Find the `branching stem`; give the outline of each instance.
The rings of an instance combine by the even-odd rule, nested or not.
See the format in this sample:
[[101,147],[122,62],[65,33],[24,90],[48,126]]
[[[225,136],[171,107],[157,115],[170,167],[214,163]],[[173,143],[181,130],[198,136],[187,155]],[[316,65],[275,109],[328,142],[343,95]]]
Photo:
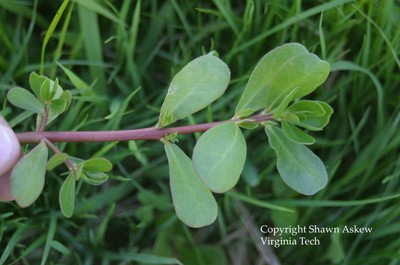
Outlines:
[[[50,149],[56,154],[62,153],[61,152],[51,141],[46,138],[43,138],[43,140]],[[67,166],[69,170],[74,171],[75,171],[75,166],[73,162],[71,160],[67,159],[64,162],[66,166]]]
[[44,131],[48,121],[49,113],[49,108],[48,104],[46,104],[45,111],[43,115],[42,114],[42,119],[40,125],[38,129],[39,132],[43,132]]
[[273,117],[269,115],[256,115],[243,119],[234,119],[222,121],[185,126],[166,128],[159,129],[153,127],[149,128],[128,130],[110,131],[83,131],[79,132],[69,131],[61,132],[41,131],[20,133],[16,134],[18,139],[21,144],[36,143],[40,142],[44,138],[53,143],[56,142],[101,142],[116,141],[139,140],[159,140],[166,135],[176,132],[179,134],[189,134],[197,132],[203,132],[221,123],[232,121],[236,122],[241,121],[246,121],[260,123],[273,119]]

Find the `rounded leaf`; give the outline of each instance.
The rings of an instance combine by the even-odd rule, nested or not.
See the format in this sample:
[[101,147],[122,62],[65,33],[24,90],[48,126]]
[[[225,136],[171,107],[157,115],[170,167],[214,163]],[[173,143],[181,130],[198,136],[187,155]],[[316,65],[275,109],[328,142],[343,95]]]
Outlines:
[[88,171],[92,171],[107,172],[111,170],[113,166],[112,165],[110,161],[104,158],[99,158],[93,158],[88,160],[83,163],[83,170]]
[[278,47],[267,53],[260,61],[255,68],[250,77],[248,83],[235,111],[237,117],[244,117],[258,110],[265,109],[270,112],[277,107],[282,101],[293,89],[298,88],[294,96],[293,94],[293,99],[305,96],[313,91],[326,80],[330,70],[329,63],[320,59],[315,55],[311,53],[302,45],[298,43],[289,43]]
[[216,219],[218,212],[218,207],[216,201],[211,192],[204,184],[196,173],[190,159],[179,147],[166,141],[165,148],[168,160],[170,173],[170,184],[173,203],[178,218],[188,226],[196,228],[206,226],[214,222]]
[[65,153],[58,153],[54,155],[53,155],[49,160],[47,164],[47,171],[53,170],[55,168],[65,162],[68,157],[69,156]]
[[62,185],[59,194],[59,201],[61,210],[65,217],[70,218],[73,214],[75,208],[76,184],[76,178],[74,174],[69,174]]
[[31,72],[30,76],[29,77],[29,83],[32,90],[38,98],[40,95],[41,88],[43,84],[48,78],[47,78],[44,76],[39,75],[35,72]]
[[11,176],[11,190],[12,194],[16,199],[16,201],[20,207],[28,207],[38,198],[42,191],[44,186],[48,154],[48,149],[45,143],[43,141],[28,153],[28,154],[21,158],[12,171]]
[[50,100],[51,98],[51,96],[50,79],[46,79],[43,83],[40,90],[40,97],[42,101],[46,102]]
[[194,149],[193,156],[193,164],[196,171],[200,177],[210,190],[217,193],[222,193],[226,192],[234,187],[238,181],[243,169],[245,162],[247,149],[244,137],[240,129],[236,126],[234,122],[227,122],[216,126],[210,129],[201,136]]
[[310,115],[317,116],[319,117],[324,115],[325,114],[325,110],[324,109],[319,102],[320,101],[304,100],[300,100],[291,105],[287,110],[294,114],[298,113],[302,113],[306,115]]
[[52,100],[49,105],[50,109],[50,111],[54,113],[55,114],[60,114],[62,113],[66,110],[67,106],[67,100],[63,98],[57,98],[59,99]]
[[287,138],[297,143],[301,144],[310,145],[314,143],[315,139],[311,136],[305,132],[294,125],[286,121],[282,121],[282,129]]
[[305,195],[312,195],[314,194],[326,186],[328,181],[328,176],[324,165],[320,159],[310,150],[303,145],[292,141],[287,138],[280,128],[271,125],[265,128],[271,147],[275,150],[277,157],[277,169],[286,184],[296,191]]
[[322,130],[329,122],[330,118],[333,113],[333,111],[332,107],[328,104],[324,102],[320,101],[315,101],[315,103],[319,104],[324,111],[324,114],[321,116],[317,116],[312,114],[306,113],[302,113],[298,114],[299,120],[293,123],[301,127],[303,127],[310,130],[317,131]]
[[22,109],[30,111],[34,113],[43,113],[44,111],[44,105],[31,93],[27,90],[23,88],[18,87],[14,87],[8,91],[7,98],[11,104]]
[[187,64],[172,80],[165,99],[161,109],[159,121],[157,127],[164,127],[178,120],[186,117],[204,108],[221,96],[228,86],[230,79],[230,70],[224,62],[210,53],[194,60]]
[[81,179],[88,184],[96,186],[101,185],[107,181],[109,177],[108,176],[108,175],[102,172],[86,172],[86,171],[81,174]]

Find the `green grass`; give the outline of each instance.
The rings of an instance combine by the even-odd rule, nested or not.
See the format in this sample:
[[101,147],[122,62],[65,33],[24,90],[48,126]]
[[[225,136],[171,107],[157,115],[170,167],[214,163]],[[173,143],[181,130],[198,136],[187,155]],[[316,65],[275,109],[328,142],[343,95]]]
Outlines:
[[[400,182],[400,106],[400,67],[399,63],[400,45],[400,7],[398,1],[260,1],[129,1],[69,1],[57,24],[55,17],[63,1],[0,1],[0,113],[20,132],[34,129],[34,117],[16,109],[6,102],[5,93],[13,86],[28,87],[28,76],[31,71],[40,72],[42,53],[44,73],[52,78],[58,77],[62,86],[73,91],[74,101],[70,110],[51,126],[50,130],[96,130],[137,128],[154,126],[170,80],[186,63],[205,52],[215,49],[232,70],[232,82],[225,95],[216,102],[190,119],[190,124],[231,118],[249,74],[259,59],[271,49],[286,42],[299,42],[332,64],[332,71],[329,78],[310,98],[328,101],[335,111],[330,123],[323,132],[313,134],[318,140],[311,148],[323,159],[329,174],[329,184],[325,189],[311,197],[300,196],[285,186],[277,174],[273,150],[269,148],[263,130],[245,131],[249,150],[246,169],[234,192],[217,197],[220,208],[218,220],[211,226],[197,230],[186,227],[178,220],[173,210],[169,191],[167,162],[161,143],[140,141],[129,147],[128,143],[83,143],[59,144],[59,148],[72,155],[87,159],[96,155],[106,156],[115,165],[110,181],[99,187],[79,186],[76,211],[72,219],[64,219],[58,205],[58,192],[65,177],[60,169],[48,174],[44,193],[33,206],[22,210],[13,203],[0,203],[0,264],[181,264],[267,264],[266,260],[272,251],[281,264],[400,264]],[[263,224],[279,226],[298,225],[317,225],[322,227],[365,226],[373,227],[372,234],[315,234],[321,241],[321,246],[284,246],[277,248],[262,246],[258,229]],[[71,70],[90,87],[74,87],[57,63]],[[180,146],[189,154],[193,149],[195,136],[180,136]]]

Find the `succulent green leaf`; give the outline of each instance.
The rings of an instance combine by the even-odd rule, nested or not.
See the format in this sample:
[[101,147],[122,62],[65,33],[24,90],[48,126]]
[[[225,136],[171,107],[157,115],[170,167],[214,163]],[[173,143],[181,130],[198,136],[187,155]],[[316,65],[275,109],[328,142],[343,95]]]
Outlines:
[[14,87],[8,91],[7,98],[11,104],[22,109],[33,112],[34,113],[43,113],[44,111],[44,105],[31,93],[27,90],[23,88],[18,87]]
[[39,75],[35,72],[32,72],[29,77],[29,83],[32,90],[38,98],[40,95],[40,93],[43,82],[44,82],[49,78],[47,78],[44,76]]
[[285,134],[287,138],[297,143],[301,144],[310,145],[314,143],[315,139],[311,136],[305,132],[294,125],[286,121],[282,121],[282,130],[284,134]]
[[107,172],[111,170],[112,170],[112,163],[108,160],[104,158],[93,158],[84,162],[83,166],[83,170],[88,171],[92,171]]
[[227,122],[216,126],[210,129],[202,135],[196,144],[193,154],[193,166],[200,177],[210,190],[217,193],[222,193],[226,192],[234,187],[238,181],[243,169],[245,162],[247,149],[244,137],[240,129],[236,126],[234,122]]
[[279,119],[288,106],[291,101],[293,100],[296,93],[298,89],[296,88],[292,90],[282,101],[274,112],[273,116],[275,119]]
[[299,116],[305,116],[301,114],[298,115],[290,113],[285,113],[284,118],[285,121],[287,121],[297,124],[300,120]]
[[50,81],[51,80],[47,79],[43,82],[41,89],[40,90],[40,97],[42,101],[46,102],[50,100],[51,98],[50,90],[51,91],[50,85]]
[[101,185],[107,181],[109,177],[108,175],[102,172],[92,172],[86,171],[81,174],[81,179],[88,184],[96,186]]
[[75,208],[76,184],[76,178],[74,174],[69,174],[62,185],[59,194],[59,202],[61,210],[65,217],[70,218],[73,214]]
[[16,199],[16,201],[20,207],[28,207],[38,198],[42,191],[44,186],[48,154],[48,149],[45,143],[42,140],[40,144],[39,144],[27,154],[19,160],[19,161],[15,166],[11,174],[11,190],[12,194]]
[[64,110],[65,111],[70,107],[71,103],[71,97],[72,99],[71,92],[68,90],[64,90],[66,91],[63,91],[59,98],[62,99],[66,100],[66,106]]
[[65,161],[68,157],[68,155],[64,153],[58,153],[51,157],[47,163],[47,171],[53,170],[55,168],[65,162]]
[[238,122],[236,122],[237,126],[240,126],[238,127],[250,130],[257,128],[259,125],[258,123],[253,121],[249,119],[248,120],[244,119],[245,120],[242,120]]
[[295,114],[302,113],[306,115],[310,115],[317,116],[319,117],[324,115],[325,114],[325,110],[320,103],[320,101],[304,100],[299,100],[301,101],[296,102],[290,106],[289,105],[288,111]]
[[319,131],[323,129],[329,122],[330,118],[333,113],[333,109],[327,103],[320,101],[316,101],[324,110],[324,114],[321,116],[315,116],[310,114],[296,115],[299,117],[299,121],[293,123],[301,127],[303,127],[307,129],[315,131]]
[[80,179],[83,174],[83,164],[76,164],[75,163],[73,172],[75,176],[75,178],[77,181],[80,180]]
[[50,83],[50,93],[52,96],[52,98],[56,99],[60,98],[63,92],[64,92],[63,88],[59,85],[58,80],[57,78],[55,81],[48,79]]
[[50,110],[52,113],[59,114],[63,113],[67,106],[67,102],[66,100],[62,98],[57,98],[59,99],[52,100],[49,105]]
[[271,146],[275,151],[277,155],[277,168],[282,178],[287,185],[298,192],[305,195],[312,195],[314,194],[326,186],[328,181],[328,176],[324,165],[322,162],[313,152],[303,145],[292,141],[287,138],[280,128],[273,126],[268,126],[265,130]]
[[58,89],[59,91],[59,82],[58,78],[55,78],[52,89],[51,88],[50,99],[56,98],[54,97],[56,96]]
[[165,99],[161,109],[159,121],[156,127],[164,127],[178,120],[186,117],[204,108],[221,96],[225,92],[230,80],[230,73],[229,69],[225,63],[211,53],[210,53],[194,60],[187,64],[173,79],[170,85]]
[[191,160],[179,147],[172,143],[166,142],[165,145],[165,150],[167,155],[170,171],[170,182],[173,204],[178,218],[188,226],[196,228],[206,226],[214,222],[216,219],[218,212],[218,207],[216,201],[211,192],[201,180],[194,170]]
[[320,59],[315,55],[308,52],[304,46],[298,43],[288,43],[274,49],[265,55],[256,66],[249,79],[248,83],[236,109],[235,117],[244,117],[261,109],[265,109],[269,112],[276,108],[291,91],[296,88],[298,89],[293,98],[297,98],[305,96],[313,91],[321,84],[325,81],[329,73],[330,67],[329,63]]

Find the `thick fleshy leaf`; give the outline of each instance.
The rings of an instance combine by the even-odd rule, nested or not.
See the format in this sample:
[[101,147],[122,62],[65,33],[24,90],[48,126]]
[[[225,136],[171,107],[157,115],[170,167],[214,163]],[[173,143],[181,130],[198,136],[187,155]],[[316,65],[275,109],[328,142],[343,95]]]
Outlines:
[[248,129],[246,130],[251,130],[256,128],[260,125],[258,124],[260,123],[254,122],[253,121],[249,119],[250,120],[243,119],[243,120],[236,122],[237,126],[239,126],[241,128]]
[[13,105],[22,109],[30,111],[36,113],[40,113],[44,112],[44,105],[31,93],[27,90],[23,88],[18,87],[14,87],[8,91],[7,98],[9,102]]
[[325,111],[323,107],[321,106],[320,101],[305,100],[301,100],[297,102],[296,102],[290,106],[289,105],[288,112],[296,114],[301,113],[307,115],[319,116],[318,117],[325,115]]
[[310,145],[314,143],[315,139],[311,136],[305,132],[294,125],[286,121],[282,121],[282,130],[286,137],[295,142],[301,144]]
[[50,86],[50,79],[46,79],[43,83],[40,90],[40,97],[42,101],[46,102],[50,100],[51,98],[51,92],[52,90]]
[[314,194],[326,186],[328,181],[328,176],[324,165],[320,159],[310,150],[302,144],[295,143],[287,138],[280,128],[271,125],[265,128],[271,147],[275,150],[277,157],[277,168],[282,178],[286,184],[296,191],[305,195],[312,195]]
[[35,72],[32,72],[29,77],[29,83],[31,88],[34,92],[37,97],[39,98],[42,85],[48,78],[47,78],[44,76],[39,75]]
[[68,155],[64,153],[59,153],[57,154],[56,154],[50,158],[47,164],[47,171],[53,170],[55,168],[65,162],[68,157]]
[[187,64],[173,79],[170,85],[165,99],[161,109],[159,121],[157,127],[164,127],[178,120],[186,117],[204,108],[221,96],[228,86],[230,79],[230,70],[224,62],[210,53],[194,60]]
[[62,186],[61,187],[59,194],[59,202],[61,210],[65,217],[70,218],[73,214],[75,207],[76,178],[74,174],[70,174],[65,180]]
[[193,165],[196,171],[203,181],[211,191],[218,193],[226,192],[234,187],[238,181],[243,169],[246,158],[246,151],[247,151],[245,139],[240,129],[236,126],[234,122],[227,122],[213,127],[202,135],[196,144],[193,154]]
[[50,111],[56,114],[60,114],[64,112],[67,106],[67,102],[66,99],[60,98],[59,98],[51,101],[49,105],[50,109]]
[[60,99],[64,99],[66,102],[66,106],[64,110],[65,111],[70,107],[71,101],[72,96],[70,91],[68,90],[64,90],[66,91],[63,91],[59,98]]
[[167,155],[170,171],[170,184],[173,203],[178,218],[188,226],[196,228],[206,226],[214,222],[216,219],[218,212],[218,207],[216,201],[211,192],[201,180],[194,170],[191,160],[179,147],[172,143],[166,142],[165,145],[165,150]]
[[20,207],[28,207],[38,198],[42,191],[44,186],[48,154],[48,149],[45,143],[43,141],[38,145],[26,155],[20,159],[12,171],[11,176],[11,191],[17,202]]
[[81,174],[81,179],[88,184],[96,186],[101,185],[107,181],[109,177],[108,176],[108,175],[102,172],[86,172],[86,171]]
[[288,43],[276,48],[265,55],[256,66],[249,79],[248,83],[236,109],[236,117],[244,117],[258,110],[265,109],[269,112],[276,108],[287,95],[294,89],[298,89],[293,98],[297,98],[305,96],[315,90],[321,83],[325,81],[329,73],[330,67],[329,63],[320,59],[315,55],[308,52],[304,46],[298,43]]
[[283,113],[287,108],[290,102],[293,100],[296,93],[298,89],[296,88],[295,88],[285,97],[279,105],[274,112],[273,117],[276,119],[282,118],[281,117]]
[[93,158],[84,162],[83,166],[83,170],[88,171],[92,171],[107,172],[111,170],[113,166],[112,166],[111,162],[104,158]]
[[317,116],[310,114],[305,114],[305,113],[297,115],[299,117],[299,121],[293,123],[301,127],[303,127],[307,129],[315,131],[319,131],[323,129],[329,122],[330,118],[333,113],[333,110],[331,106],[326,103],[321,101],[314,101],[317,103],[323,108],[324,112],[325,113],[321,116]]

